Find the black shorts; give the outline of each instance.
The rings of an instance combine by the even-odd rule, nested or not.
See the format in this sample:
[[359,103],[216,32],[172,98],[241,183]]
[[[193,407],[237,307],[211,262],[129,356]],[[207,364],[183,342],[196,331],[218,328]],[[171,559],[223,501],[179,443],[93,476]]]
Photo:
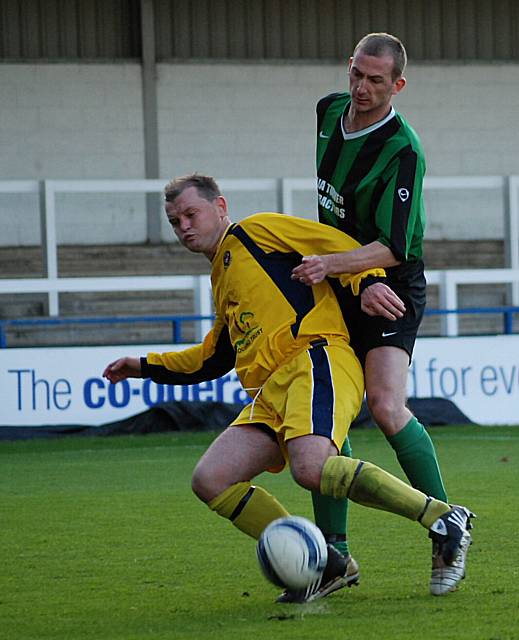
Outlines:
[[394,346],[405,350],[411,358],[419,326],[423,316],[426,302],[426,284],[423,261],[407,263],[386,269],[387,276],[386,283],[404,301],[406,312],[402,318],[392,321],[379,316],[370,316],[361,311],[360,304],[360,296],[354,296],[349,288],[345,290],[341,306],[350,335],[351,345],[360,361],[364,365],[366,354],[372,349],[383,346]]

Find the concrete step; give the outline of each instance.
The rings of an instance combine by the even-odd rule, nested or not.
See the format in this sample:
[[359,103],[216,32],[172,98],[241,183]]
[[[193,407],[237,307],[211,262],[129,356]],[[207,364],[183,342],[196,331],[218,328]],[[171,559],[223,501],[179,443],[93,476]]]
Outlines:
[[500,240],[469,241],[441,240],[424,242],[424,261],[427,269],[473,269],[496,268],[505,268],[504,242]]
[[[58,247],[58,272],[60,276],[67,277],[82,276],[89,277],[93,276],[142,275],[196,275],[210,272],[210,264],[204,256],[191,253],[177,243],[155,245],[101,245],[89,246],[83,245]],[[2,278],[14,278],[21,277],[28,278],[41,277],[43,273],[41,247],[0,247],[0,273]]]

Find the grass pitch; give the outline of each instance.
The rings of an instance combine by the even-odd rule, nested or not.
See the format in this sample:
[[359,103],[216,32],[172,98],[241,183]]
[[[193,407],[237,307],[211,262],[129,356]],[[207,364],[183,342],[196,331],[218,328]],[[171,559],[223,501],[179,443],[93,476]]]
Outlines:
[[[416,524],[393,515],[353,505],[350,511],[351,548],[361,567],[361,585],[308,605],[275,605],[276,589],[262,578],[256,561],[254,543],[198,501],[190,492],[190,471],[215,434],[191,434],[111,438],[76,438],[0,444],[0,637],[4,640],[142,640],[223,638],[286,639],[346,638],[397,640],[418,639],[518,640],[517,607],[519,600],[519,554],[516,541],[519,508],[519,427],[469,427],[432,428],[451,500],[469,505],[480,517],[475,521],[474,542],[469,553],[467,577],[458,592],[438,599],[428,595],[430,547],[426,531]],[[392,451],[378,430],[354,430],[351,437],[355,455],[372,461],[401,476]],[[294,513],[311,517],[310,497],[285,474],[261,476],[257,481],[271,491]]]

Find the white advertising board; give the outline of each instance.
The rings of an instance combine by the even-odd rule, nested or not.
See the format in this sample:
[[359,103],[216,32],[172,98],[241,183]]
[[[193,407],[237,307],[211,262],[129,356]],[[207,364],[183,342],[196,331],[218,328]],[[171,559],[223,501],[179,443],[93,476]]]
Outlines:
[[[187,400],[230,402],[245,402],[249,400],[240,386],[234,371],[214,381],[188,386],[157,385],[149,380],[132,379],[111,386],[101,375],[107,363],[123,355],[144,355],[150,351],[171,351],[181,347],[168,345],[6,349],[0,351],[0,426],[87,425],[95,426],[119,420],[141,412],[160,402]],[[421,338],[417,342],[408,380],[408,395],[418,397],[437,397],[450,399],[473,421],[482,424],[519,424],[519,336],[486,336],[461,338]]]
[[519,335],[500,335],[496,336],[462,337],[450,338],[422,338],[417,341],[408,378],[408,396],[445,398],[454,402],[463,413],[476,423],[488,425],[497,424],[519,424]]
[[161,402],[184,400],[232,402],[247,402],[248,396],[242,389],[234,372],[214,381],[188,386],[158,385],[149,380],[131,379],[113,385],[101,376],[107,363],[125,355],[144,355],[151,351],[171,351],[188,345],[133,345],[128,346],[6,349],[0,351],[0,425],[18,426],[69,425],[99,425],[120,420],[144,411]]

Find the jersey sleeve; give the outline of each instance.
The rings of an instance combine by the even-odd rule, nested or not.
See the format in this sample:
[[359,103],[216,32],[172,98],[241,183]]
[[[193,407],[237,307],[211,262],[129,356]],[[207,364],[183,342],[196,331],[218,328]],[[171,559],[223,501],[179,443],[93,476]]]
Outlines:
[[352,291],[355,296],[360,295],[365,288],[376,282],[384,282],[386,277],[385,269],[379,268],[374,268],[354,274],[340,274],[338,277],[341,284],[344,287],[350,286]]
[[420,238],[423,234],[424,221],[423,188],[423,181],[425,170],[423,158],[409,145],[401,151],[388,168],[384,178],[384,188],[375,212],[375,223],[379,233],[378,240],[390,249],[398,261],[406,261],[410,252],[413,248],[412,243],[418,229]]
[[235,353],[231,343],[227,326],[217,319],[214,326],[206,336],[201,344],[184,350],[162,353],[148,353],[146,357],[141,359],[142,378],[151,378],[154,382],[168,384],[194,384],[218,378],[226,374],[235,367]]

